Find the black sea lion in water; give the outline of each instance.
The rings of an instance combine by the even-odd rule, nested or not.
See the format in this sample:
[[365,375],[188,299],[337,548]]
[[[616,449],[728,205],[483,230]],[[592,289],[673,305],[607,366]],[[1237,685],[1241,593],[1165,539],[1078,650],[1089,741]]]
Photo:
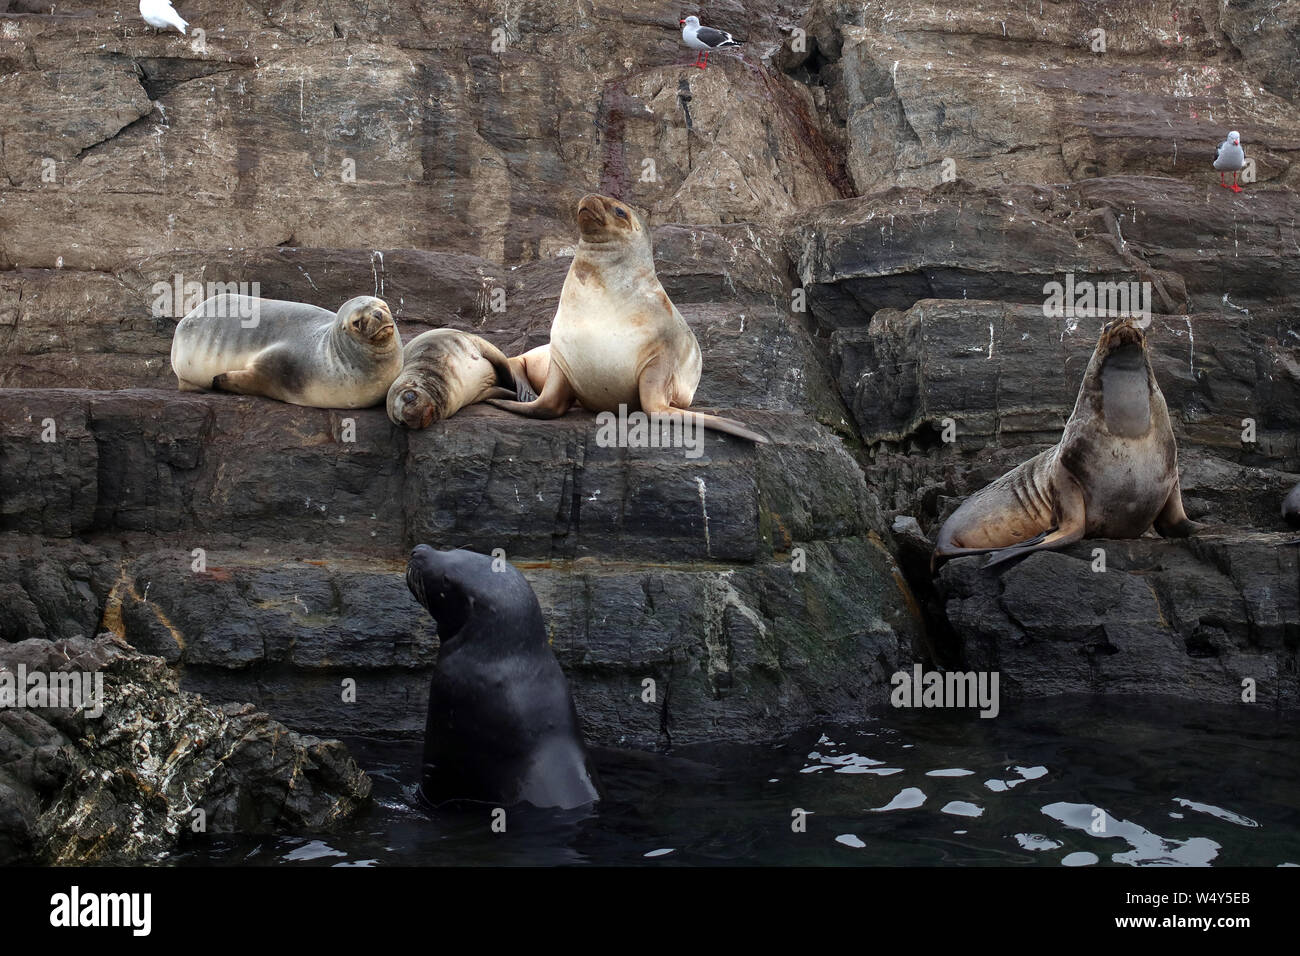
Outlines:
[[1204,526],[1188,519],[1181,500],[1176,444],[1164,399],[1150,365],[1144,331],[1130,319],[1118,319],[1105,325],[1082,382],[1075,406],[1059,445],[1035,456],[967,499],[942,525],[934,553],[934,562],[955,556],[998,551],[986,567],[1037,550],[1057,548],[1086,537],[1137,538],[1153,525],[1162,536],[1185,537]]
[[309,304],[228,294],[208,298],[183,318],[174,333],[170,359],[181,390],[215,390],[268,397],[295,404],[323,408],[364,408],[380,403],[404,364],[402,346],[388,305],[378,297],[355,297],[333,312]]
[[423,544],[413,550],[405,576],[412,594],[436,619],[441,646],[429,693],[421,789],[426,799],[435,805],[454,800],[475,800],[506,806],[527,802],[537,807],[574,808],[599,800],[595,775],[588,758],[567,681],[549,646],[540,606],[527,580],[507,562],[494,572],[492,558],[465,550],[441,552]]
[[738,422],[689,409],[702,372],[702,355],[695,336],[656,278],[650,234],[629,206],[612,198],[592,194],[580,200],[577,217],[581,239],[562,288],[560,302],[550,330],[548,375],[537,399],[529,402],[489,399],[489,404],[534,418],[555,418],[567,412],[575,399],[588,411],[618,413],[622,404],[629,411],[679,415],[684,421],[765,444],[771,440]]

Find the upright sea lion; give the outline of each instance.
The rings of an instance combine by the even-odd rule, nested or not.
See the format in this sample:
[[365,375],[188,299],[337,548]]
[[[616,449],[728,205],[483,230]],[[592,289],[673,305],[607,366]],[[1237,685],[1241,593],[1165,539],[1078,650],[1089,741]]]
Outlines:
[[387,414],[394,423],[413,429],[421,429],[453,415],[462,408],[490,397],[517,398],[521,401],[530,401],[538,397],[529,383],[524,357],[509,359],[495,345],[476,335],[453,329],[434,329],[420,334],[405,345],[403,368],[388,390]]
[[179,321],[174,336],[170,359],[181,390],[218,390],[264,396],[299,405],[328,408],[363,408],[381,402],[403,365],[402,346],[389,308],[383,300],[368,295],[350,299],[335,313],[309,304],[225,294],[209,298]]
[[1130,538],[1142,535],[1153,523],[1160,535],[1184,537],[1204,526],[1187,518],[1181,499],[1175,442],[1165,402],[1149,362],[1144,331],[1130,319],[1118,319],[1105,325],[1082,383],[1075,406],[1059,445],[1035,456],[966,500],[942,525],[932,560],[999,550],[986,567],[1036,550],[1056,548],[1086,537]]
[[530,402],[489,399],[489,404],[535,418],[554,418],[567,412],[575,397],[588,411],[617,413],[621,404],[630,411],[679,414],[684,421],[767,444],[768,438],[734,421],[689,409],[702,371],[702,354],[694,334],[666,294],[656,275],[650,236],[638,217],[627,205],[609,197],[588,194],[579,203],[577,217],[581,239],[562,288],[559,306],[551,328],[548,376],[538,398]]
[[430,688],[425,738],[421,789],[426,799],[435,805],[452,800],[485,801],[504,806],[526,802],[536,806],[570,809],[597,801],[599,795],[568,684],[549,645],[540,606],[528,582],[509,563],[494,571],[492,558],[465,550],[441,552],[422,544],[413,550],[405,577],[413,595],[437,621],[440,649]]

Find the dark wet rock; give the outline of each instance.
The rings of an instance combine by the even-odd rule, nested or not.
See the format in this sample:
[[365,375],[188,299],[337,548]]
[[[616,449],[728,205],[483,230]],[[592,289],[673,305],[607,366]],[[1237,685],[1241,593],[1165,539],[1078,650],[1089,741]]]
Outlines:
[[181,833],[250,833],[327,829],[348,819],[369,797],[371,783],[338,742],[296,734],[248,704],[210,705],[198,696],[178,690],[176,676],[160,658],[140,654],[110,633],[96,639],[28,640],[13,644],[0,642],[0,668],[9,673],[91,673],[102,680],[102,714],[89,687],[80,707],[0,708],[0,862],[128,864],[157,861],[173,850]]
[[[602,553],[574,558],[506,552],[537,590],[558,657],[569,676],[590,740],[650,747],[702,739],[752,739],[774,736],[819,714],[852,720],[885,701],[888,673],[912,659],[921,637],[919,616],[892,556],[860,510],[836,516],[794,494],[794,499],[762,514],[763,530],[775,543],[744,559],[707,558],[706,551],[734,539],[713,539],[719,512],[710,505],[708,536],[701,521],[649,521],[666,527],[658,540],[625,538],[628,555],[641,548],[667,554],[674,533],[694,526],[699,550],[685,546],[679,560],[618,558]],[[288,559],[283,541],[270,548],[210,547],[204,571],[194,571],[187,542],[169,548],[156,536],[109,547],[91,563],[85,546],[10,536],[4,542],[15,556],[41,548],[49,591],[76,595],[73,575],[94,569],[88,612],[138,648],[181,667],[185,686],[214,699],[245,697],[294,725],[325,733],[418,733],[423,724],[428,680],[437,649],[435,626],[405,590],[402,557],[336,555],[301,541]],[[861,475],[841,451],[843,489],[818,476],[825,499],[837,496],[857,509]],[[49,603],[34,627],[70,626],[67,601]],[[343,700],[344,680],[357,682],[356,703]],[[641,699],[646,678],[658,685],[652,700]],[[32,604],[20,580],[11,586],[18,598]],[[433,539],[449,547],[459,538],[443,533]]]
[[1292,192],[1257,190],[1234,197],[1226,192],[1207,203],[1205,186],[1164,178],[1119,176],[1062,185],[1016,185],[999,191],[949,184],[929,190],[898,188],[872,196],[835,202],[800,214],[784,242],[818,325],[828,331],[867,324],[878,309],[907,309],[920,299],[994,300],[1043,306],[1046,284],[1073,274],[1078,282],[1151,282],[1150,309],[1157,313],[1253,311],[1294,299],[1300,280],[1300,263],[1288,229],[1278,228],[1300,214],[1300,201]]
[[[960,658],[967,668],[999,671],[1004,694],[1034,698],[1078,691],[1112,694],[1180,696],[1205,701],[1263,707],[1296,707],[1300,702],[1296,652],[1300,629],[1300,556],[1281,534],[1229,535],[1210,533],[1183,541],[1152,539],[1083,541],[1058,552],[1039,552],[1013,565],[984,570],[982,557],[955,559],[944,566],[937,581],[953,628],[962,635]],[[1256,703],[1243,703],[1243,681],[1254,681]],[[1098,571],[1098,551],[1103,553],[1105,571]]]

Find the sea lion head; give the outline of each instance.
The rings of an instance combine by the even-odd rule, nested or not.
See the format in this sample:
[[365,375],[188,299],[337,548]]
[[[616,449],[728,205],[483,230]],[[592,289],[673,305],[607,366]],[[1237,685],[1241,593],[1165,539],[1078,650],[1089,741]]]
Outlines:
[[463,407],[481,398],[484,387],[484,378],[495,374],[495,370],[482,351],[493,347],[470,333],[444,328],[426,331],[405,344],[403,369],[390,386],[387,397],[387,412],[392,423],[412,429],[421,429],[452,416]]
[[591,244],[645,242],[646,231],[639,217],[629,205],[613,198],[595,194],[587,194],[579,203],[577,211],[577,221],[582,240]]
[[440,642],[445,643],[459,634],[473,618],[481,619],[489,625],[494,647],[508,643],[545,645],[545,634],[539,603],[526,579],[509,563],[467,550],[439,551],[422,543],[414,549],[408,562],[405,579],[412,594],[437,622]]
[[1105,365],[1123,369],[1138,369],[1147,363],[1147,347],[1144,320],[1130,317],[1113,319],[1103,327],[1095,352]]
[[381,299],[371,296],[359,296],[348,301],[337,311],[337,320],[347,335],[364,345],[373,348],[385,348],[397,340],[396,326],[388,305]]
[[387,415],[393,423],[411,429],[422,429],[445,416],[439,415],[439,406],[420,380],[413,375],[402,374],[391,386],[387,396]]

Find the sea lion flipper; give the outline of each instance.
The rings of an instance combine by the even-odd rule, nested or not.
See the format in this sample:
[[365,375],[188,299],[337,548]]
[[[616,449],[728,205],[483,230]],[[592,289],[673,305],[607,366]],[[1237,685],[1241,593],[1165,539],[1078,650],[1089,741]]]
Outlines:
[[661,353],[646,364],[641,372],[637,385],[641,411],[650,414],[665,414],[680,415],[686,420],[706,428],[744,438],[756,443],[771,444],[771,439],[735,421],[707,413],[693,410],[677,405],[676,400],[689,405],[690,395],[683,396],[678,385],[676,364]]
[[1038,550],[1046,550],[1058,548],[1075,541],[1082,540],[1084,528],[1081,524],[1073,529],[1058,529],[1044,536],[1040,535],[1035,544],[1022,544],[1000,549],[993,554],[983,567],[988,568]]
[[494,384],[497,388],[486,394],[480,401],[490,397],[517,401],[525,403],[537,400],[538,396],[529,382],[523,357],[509,358],[498,348],[485,340],[478,338],[480,353],[492,366],[494,377]]
[[1203,529],[1206,525],[1190,520],[1185,512],[1182,501],[1179,481],[1176,477],[1168,498],[1154,522],[1155,530],[1163,537],[1187,537]]
[[513,401],[497,399],[490,399],[487,403],[496,407],[532,418],[548,419],[562,416],[569,410],[574,398],[573,390],[557,363],[552,363],[541,395],[531,401]]
[[538,400],[539,396],[532,386],[521,362],[515,368],[515,363],[511,362],[506,365],[503,370],[498,370],[497,386],[508,394],[497,397],[516,400],[522,403],[530,403]]
[[1055,549],[1083,538],[1087,527],[1085,499],[1081,487],[1069,473],[1058,467],[1053,483],[1058,519],[1056,527],[1031,539],[996,551],[982,567],[989,568],[1035,551]]
[[249,395],[266,395],[274,383],[270,381],[255,367],[250,367],[245,369],[233,370],[219,374],[213,378],[211,386],[213,390]]
[[771,439],[765,435],[751,429],[736,421],[707,413],[674,407],[669,407],[665,412],[682,415],[687,421],[694,421],[703,427],[746,439],[756,443],[771,444]]
[[518,401],[526,403],[536,401],[539,397],[532,388],[526,377],[519,377],[515,379],[515,388],[516,390],[514,394]]

